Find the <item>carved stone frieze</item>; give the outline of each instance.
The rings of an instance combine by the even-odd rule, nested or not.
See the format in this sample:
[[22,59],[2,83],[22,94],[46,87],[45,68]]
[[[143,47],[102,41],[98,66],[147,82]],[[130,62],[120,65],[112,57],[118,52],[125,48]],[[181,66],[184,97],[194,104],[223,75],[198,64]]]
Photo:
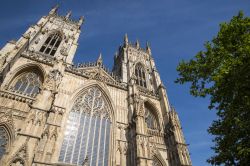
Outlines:
[[31,97],[17,93],[3,90],[0,90],[0,96],[6,98],[7,98],[18,101],[23,102],[28,104],[32,104],[33,103],[35,99]]
[[7,125],[11,128],[12,131],[15,131],[15,125],[14,127],[13,117],[12,110],[8,110],[7,108],[7,110],[3,110],[3,108],[0,108],[1,112],[0,113],[0,123],[3,123]]
[[60,84],[62,79],[62,75],[60,71],[58,70],[51,70],[47,76],[46,77],[45,81],[43,85],[43,88],[48,90],[55,91],[58,89],[59,84]]
[[55,60],[55,57],[50,56],[46,55],[45,55],[41,53],[30,51],[26,51],[22,52],[21,56],[22,56],[29,59],[42,63],[52,66]]
[[159,99],[159,94],[155,92],[149,90],[145,88],[138,86],[137,87],[138,89],[140,94],[143,95],[153,97],[157,99]]
[[144,117],[145,113],[144,107],[144,103],[143,100],[139,99],[139,100],[136,105],[135,107],[136,109],[135,108],[136,112],[135,110],[136,116]]

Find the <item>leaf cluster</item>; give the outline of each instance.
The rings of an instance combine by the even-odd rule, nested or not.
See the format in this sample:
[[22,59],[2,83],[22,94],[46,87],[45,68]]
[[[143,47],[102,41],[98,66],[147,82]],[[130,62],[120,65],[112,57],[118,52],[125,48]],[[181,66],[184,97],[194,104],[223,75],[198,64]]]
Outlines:
[[210,102],[209,109],[217,109],[218,120],[214,120],[208,131],[215,136],[214,142],[215,146],[211,149],[214,149],[215,155],[210,158],[208,162],[214,165],[218,165],[222,164],[229,165],[247,165],[250,161],[250,17],[244,17],[243,12],[239,12],[239,15],[233,17],[230,22],[221,24],[220,29],[216,37],[210,42],[205,42],[205,50],[198,52],[194,58],[187,62],[183,61],[179,63],[177,70],[179,73],[179,78],[177,78],[176,83],[183,84],[188,82],[191,83],[190,92],[193,96],[200,97],[210,97]]

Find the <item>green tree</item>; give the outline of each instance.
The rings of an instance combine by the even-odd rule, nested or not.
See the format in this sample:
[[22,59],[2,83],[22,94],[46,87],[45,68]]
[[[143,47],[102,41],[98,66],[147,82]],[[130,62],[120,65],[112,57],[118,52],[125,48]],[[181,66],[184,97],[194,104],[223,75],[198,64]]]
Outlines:
[[221,24],[220,29],[216,37],[214,37],[212,41],[205,43],[205,50],[197,53],[195,57],[187,62],[184,61],[180,62],[177,68],[179,75],[175,82],[180,84],[191,83],[190,88],[191,95],[198,97],[210,97],[210,102],[209,109],[215,109],[218,117],[209,128],[208,132],[215,136],[213,142],[216,144],[212,148],[215,153],[210,159],[206,160],[213,165],[240,165],[245,166],[250,165],[250,18],[243,15],[240,11],[238,15],[233,17],[230,22]]

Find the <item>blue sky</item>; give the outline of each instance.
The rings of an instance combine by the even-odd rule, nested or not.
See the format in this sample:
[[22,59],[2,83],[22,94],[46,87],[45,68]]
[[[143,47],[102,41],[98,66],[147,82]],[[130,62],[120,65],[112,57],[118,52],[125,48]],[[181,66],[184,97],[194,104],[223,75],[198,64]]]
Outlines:
[[217,33],[219,29],[219,23],[230,20],[232,16],[237,14],[239,10],[243,10],[246,15],[250,16],[250,1],[244,0],[211,0],[207,1],[195,0],[159,0],[155,1],[149,0],[83,0],[67,0],[63,1],[51,0],[44,0],[40,1],[36,0],[1,0],[0,13],[0,48],[9,40],[14,39],[18,39],[23,32],[31,25],[35,23],[41,16],[46,15],[54,4],[60,4],[59,13],[65,15],[67,11],[72,10],[72,17],[77,19],[83,14],[86,20],[83,26],[79,42],[79,47],[75,58],[75,62],[95,61],[101,51],[102,53],[105,65],[111,68],[113,63],[113,56],[115,52],[122,43],[124,34],[127,33],[130,41],[135,42],[137,38],[143,48],[147,40],[151,43],[152,53],[159,71],[162,79],[167,89],[169,100],[176,109],[180,117],[187,144],[188,142],[192,161],[194,166],[201,166],[208,165],[205,160],[214,153],[210,150],[212,136],[206,131],[213,119],[216,119],[215,112],[207,109],[208,103],[208,99],[201,99],[192,97],[189,93],[188,85],[181,86],[174,83],[174,81],[177,77],[176,67],[181,59],[187,60],[194,56],[198,51],[203,49],[203,44],[207,41],[212,39]]

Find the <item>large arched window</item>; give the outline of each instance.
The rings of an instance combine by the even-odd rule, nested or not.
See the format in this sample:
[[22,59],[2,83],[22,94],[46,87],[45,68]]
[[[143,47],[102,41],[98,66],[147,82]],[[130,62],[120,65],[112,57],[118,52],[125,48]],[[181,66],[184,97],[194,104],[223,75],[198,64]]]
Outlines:
[[74,103],[68,118],[63,141],[59,157],[59,162],[72,164],[81,165],[85,163],[91,166],[108,166],[109,150],[110,136],[111,130],[110,132],[111,124],[109,114],[110,110],[108,104],[105,99],[101,91],[96,87],[91,87],[78,97]]
[[4,154],[5,154],[9,140],[8,134],[6,130],[3,126],[0,126],[0,160]]
[[159,129],[159,124],[156,116],[155,115],[155,114],[151,108],[146,103],[145,106],[145,121],[147,125],[148,128],[151,129],[155,130]]
[[57,33],[53,34],[51,34],[46,40],[42,46],[40,50],[40,52],[45,53],[43,54],[47,54],[53,56],[54,56],[62,40],[59,34]]
[[146,79],[144,67],[139,63],[137,65],[136,63],[135,69],[136,83],[136,84],[146,88],[147,87],[146,84]]
[[18,93],[25,94],[25,95],[34,96],[39,92],[39,88],[40,88],[42,83],[40,75],[40,73],[35,71],[24,72],[17,76],[12,83],[10,87],[10,89]]

